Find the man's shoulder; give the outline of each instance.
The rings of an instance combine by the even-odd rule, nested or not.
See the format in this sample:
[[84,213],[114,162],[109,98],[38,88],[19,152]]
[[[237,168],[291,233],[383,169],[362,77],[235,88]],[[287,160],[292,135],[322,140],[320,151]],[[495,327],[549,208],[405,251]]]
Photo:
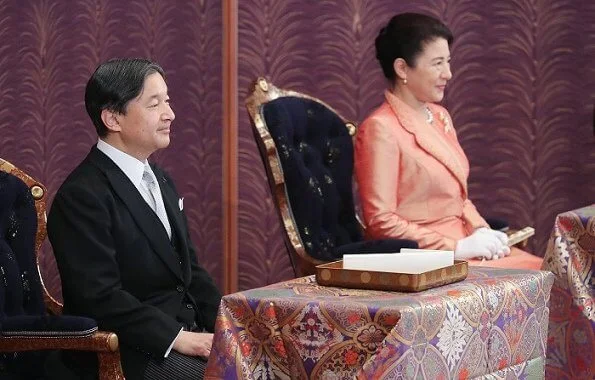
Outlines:
[[98,207],[102,204],[104,199],[109,196],[109,192],[105,190],[107,185],[107,179],[101,171],[86,158],[69,174],[59,188],[53,200],[49,209],[48,220],[48,231],[52,231],[63,222],[64,214],[78,208]]
[[66,178],[60,187],[57,193],[62,193],[74,190],[82,187],[95,188],[108,182],[106,176],[96,164],[92,162],[88,155]]

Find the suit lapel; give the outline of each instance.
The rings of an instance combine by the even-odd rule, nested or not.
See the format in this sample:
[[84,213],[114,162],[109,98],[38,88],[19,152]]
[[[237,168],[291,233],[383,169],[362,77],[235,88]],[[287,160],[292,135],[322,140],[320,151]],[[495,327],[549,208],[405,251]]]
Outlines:
[[420,118],[415,114],[413,109],[400,100],[394,95],[386,90],[385,96],[388,103],[404,129],[413,134],[418,145],[426,152],[434,157],[446,167],[457,180],[462,188],[465,195],[467,195],[467,180],[465,172],[461,164],[456,155],[459,154],[443,136],[439,136],[438,131],[428,125],[422,125],[418,119]]
[[89,157],[96,166],[105,173],[116,194],[124,203],[135,220],[139,228],[145,235],[150,244],[154,250],[167,266],[179,279],[183,278],[177,256],[172,251],[169,239],[165,230],[159,219],[150,207],[144,200],[136,188],[128,178],[112,160],[94,146]]
[[156,175],[161,191],[164,202],[164,204],[172,230],[172,234],[176,234],[179,244],[180,258],[182,261],[182,267],[184,270],[184,277],[185,281],[190,281],[190,268],[188,244],[182,219],[181,212],[179,205],[179,200],[173,188],[166,177],[157,169],[152,165],[153,170]]

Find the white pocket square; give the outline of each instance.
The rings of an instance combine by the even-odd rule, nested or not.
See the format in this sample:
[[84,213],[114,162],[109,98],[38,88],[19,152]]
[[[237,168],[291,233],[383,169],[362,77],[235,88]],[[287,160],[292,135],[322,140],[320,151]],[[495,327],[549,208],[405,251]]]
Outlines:
[[179,199],[179,210],[182,211],[184,207],[183,203],[184,199],[183,197]]

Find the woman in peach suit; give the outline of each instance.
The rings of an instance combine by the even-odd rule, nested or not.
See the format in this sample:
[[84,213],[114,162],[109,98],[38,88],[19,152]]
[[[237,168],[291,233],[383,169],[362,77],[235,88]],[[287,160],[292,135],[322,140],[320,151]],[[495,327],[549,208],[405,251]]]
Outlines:
[[443,99],[446,83],[451,79],[449,47],[454,39],[450,30],[438,20],[421,14],[407,13],[394,16],[376,38],[376,53],[384,73],[391,83],[391,88],[385,92],[385,102],[364,121],[357,134],[355,148],[355,170],[368,238],[399,238],[416,240],[421,248],[455,250],[455,258],[470,260],[471,265],[478,264],[498,267],[540,269],[542,259],[516,248],[508,249],[506,234],[491,229],[468,198],[469,163],[458,141],[451,118],[446,109],[436,104]]

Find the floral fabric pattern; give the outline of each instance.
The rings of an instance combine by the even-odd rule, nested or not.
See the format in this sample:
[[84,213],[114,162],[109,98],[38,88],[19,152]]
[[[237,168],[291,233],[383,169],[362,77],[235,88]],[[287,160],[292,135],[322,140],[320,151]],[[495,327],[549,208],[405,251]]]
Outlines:
[[445,318],[440,331],[437,335],[438,339],[438,343],[436,345],[442,354],[447,360],[448,365],[451,370],[460,359],[461,355],[466,347],[473,330],[469,324],[464,319],[461,313],[456,308],[449,305],[447,312],[447,317]]
[[557,216],[544,260],[542,269],[550,271],[556,275],[551,295],[551,312],[549,325],[546,370],[546,378],[559,380],[574,379],[595,379],[595,278],[594,274],[595,268],[595,204],[584,208],[564,213]]
[[531,379],[544,377],[546,341],[548,327],[550,290],[554,280],[554,275],[548,272],[480,267],[472,267],[465,281],[417,293],[406,293],[324,287],[317,284],[314,275],[224,296],[219,310],[213,346],[205,378],[212,379],[452,379],[484,378],[489,379]]

